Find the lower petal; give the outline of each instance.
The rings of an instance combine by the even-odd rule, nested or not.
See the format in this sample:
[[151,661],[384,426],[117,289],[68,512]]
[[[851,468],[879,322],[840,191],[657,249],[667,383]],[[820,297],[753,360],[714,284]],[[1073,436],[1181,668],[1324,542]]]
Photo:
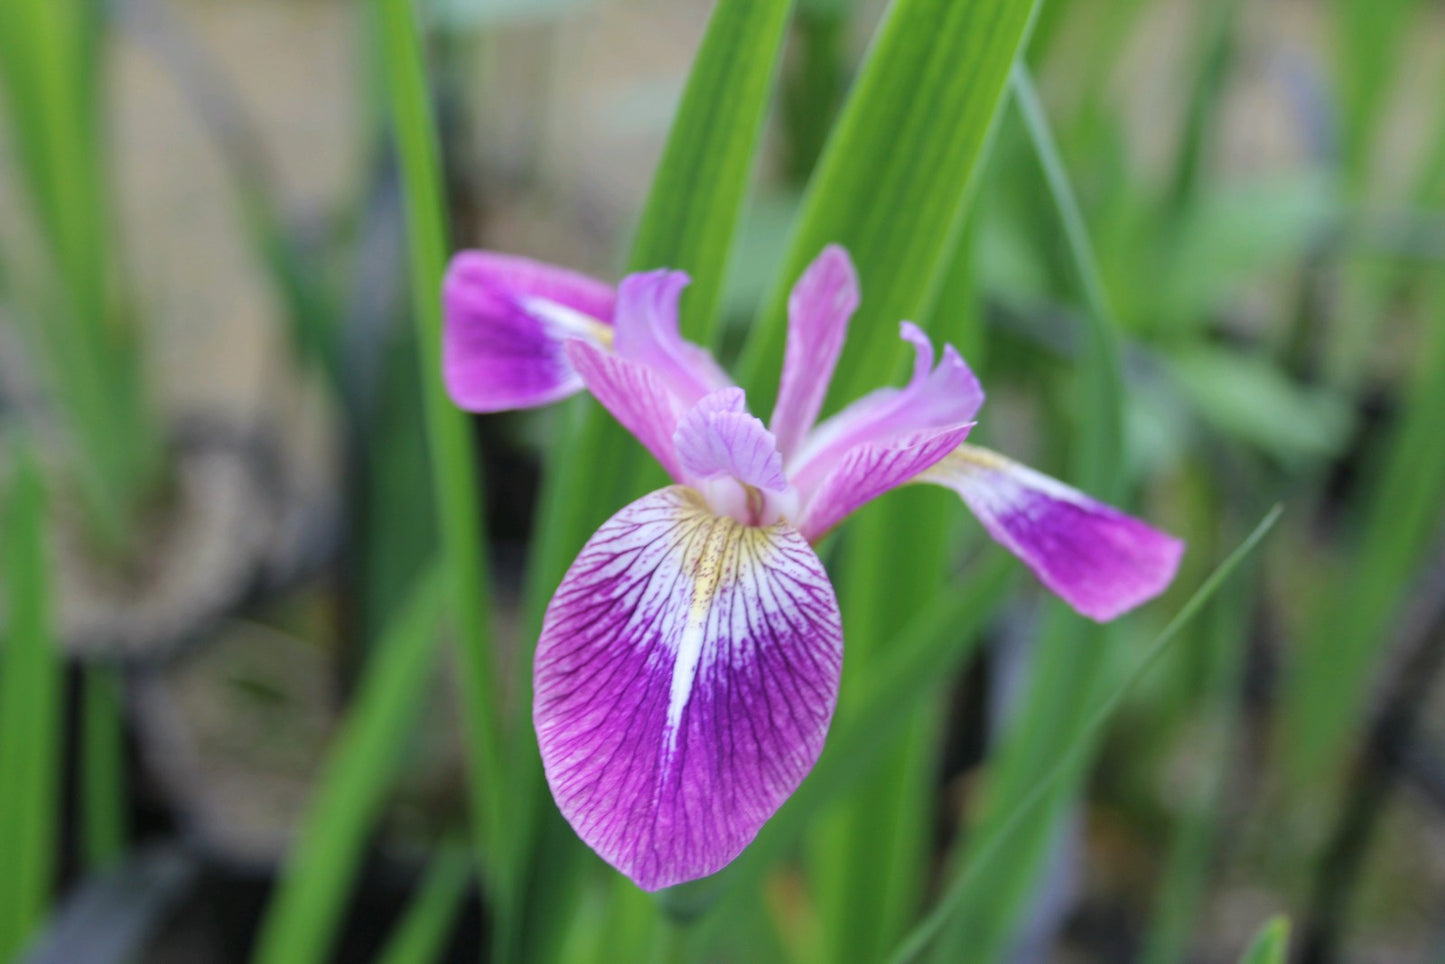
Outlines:
[[960,495],[993,538],[1017,555],[1046,585],[1079,612],[1099,622],[1109,621],[1156,596],[1171,583],[1185,544],[1058,481],[986,449],[962,445],[918,478],[952,489]]
[[816,763],[835,706],[841,668],[842,627],[833,590],[817,555],[787,524],[754,528],[711,514],[691,490],[674,486],[651,494],[623,509],[598,530],[573,564],[548,608],[536,656],[534,718],[547,779],[561,811],[586,844],[644,889],[658,889],[715,873],[737,856]]

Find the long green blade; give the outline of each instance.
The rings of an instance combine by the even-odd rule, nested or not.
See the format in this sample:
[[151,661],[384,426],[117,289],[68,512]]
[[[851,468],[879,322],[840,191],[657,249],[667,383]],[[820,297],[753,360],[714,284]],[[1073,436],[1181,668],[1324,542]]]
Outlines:
[[1239,960],[1239,964],[1284,964],[1287,959],[1290,924],[1287,918],[1280,916],[1272,919],[1264,925]]
[[784,341],[787,292],[793,281],[828,242],[847,247],[859,269],[865,300],[853,321],[834,383],[835,398],[850,398],[890,374],[901,355],[896,327],[900,319],[921,317],[930,297],[937,270],[947,255],[980,158],[997,116],[1008,75],[1037,5],[1033,0],[895,0],[889,9],[810,184],[774,290],[746,346],[741,372],[753,412],[768,412],[775,395],[775,376]]
[[[421,45],[412,0],[373,0],[405,201],[411,291],[418,340],[427,427],[450,612],[457,624],[460,665],[459,684],[466,727],[466,743],[472,755],[469,779],[474,826],[487,853],[502,851],[502,828],[507,806],[503,765],[499,687],[495,676],[489,619],[490,586],[485,560],[479,472],[466,416],[450,402],[440,381],[441,285],[448,246],[440,167]],[[503,860],[491,862],[495,895],[505,912],[511,893]]]
[[303,964],[327,960],[366,845],[399,765],[437,662],[443,596],[448,592],[443,570],[429,569],[380,642],[317,783],[313,798],[298,830],[297,841],[262,925],[253,959],[260,964]]
[[[1011,80],[1014,97],[1063,233],[1071,284],[1083,304],[1084,338],[1077,371],[1079,398],[1077,424],[1070,426],[1072,479],[1103,498],[1116,502],[1123,493],[1123,394],[1118,326],[1084,222],[1045,114],[1027,70],[1016,64]],[[1017,806],[1058,759],[1061,739],[1081,726],[1091,705],[1090,693],[1102,681],[1109,655],[1102,631],[1055,602],[1047,608],[1028,683],[1013,722],[991,755],[987,796],[975,836],[986,839],[1017,811]],[[1035,810],[1029,824],[1014,836],[1010,857],[989,881],[975,880],[960,902],[964,909],[951,928],[946,952],[965,962],[988,962],[1002,955],[1017,926],[1082,772],[1082,765],[1071,780],[1060,780],[1047,802]],[[965,864],[977,848],[971,838],[965,845]]]
[[1057,783],[1075,769],[1129,691],[1157,662],[1183,627],[1192,620],[1230,575],[1273,527],[1283,510],[1277,505],[1261,521],[1244,541],[1206,580],[1153,642],[1123,680],[1094,710],[1084,725],[1071,733],[1053,767],[1040,779],[1007,820],[974,849],[972,858],[960,868],[936,906],[895,952],[891,959],[896,964],[917,960],[956,911],[972,883],[996,870],[996,858],[1049,798]]
[[723,286],[770,97],[791,4],[788,0],[736,0],[718,4],[693,66],[633,242],[629,265],[631,270],[667,267],[689,271],[693,282],[682,304],[682,331],[694,340],[708,342],[714,329]]
[[57,820],[60,809],[60,762],[63,744],[61,710],[62,666],[53,632],[44,528],[46,500],[38,467],[29,451],[16,445],[17,458],[0,500],[0,567],[6,619],[0,639],[0,799],[0,852],[5,855],[4,873],[0,873],[0,961],[15,960],[47,915],[56,873]]
[[439,960],[446,938],[468,888],[470,864],[468,856],[464,849],[448,845],[442,847],[432,860],[422,885],[382,952],[377,957],[378,964],[429,964]]

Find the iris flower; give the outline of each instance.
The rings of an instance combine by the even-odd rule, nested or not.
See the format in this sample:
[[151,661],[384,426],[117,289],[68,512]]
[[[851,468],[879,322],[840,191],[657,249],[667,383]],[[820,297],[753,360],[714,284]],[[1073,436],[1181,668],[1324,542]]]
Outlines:
[[585,388],[651,452],[675,482],[618,510],[587,542],[550,601],[535,654],[533,715],[545,774],[560,811],[587,845],[643,889],[653,890],[715,873],[738,855],[810,771],[821,751],[836,704],[844,652],[839,604],[814,545],[860,506],[907,482],[928,482],[956,491],[989,533],[1081,614],[1104,622],[1159,594],[1173,578],[1183,543],[1046,476],[965,441],[985,396],[976,378],[952,345],[938,359],[925,333],[903,321],[900,335],[916,352],[908,384],[875,390],[822,421],[817,420],[860,292],[847,252],[831,245],[806,269],[790,294],[785,358],[776,405],[767,424],[748,411],[744,396],[706,350],[680,337],[676,310],[689,277],[672,269],[631,274],[614,287],[567,270],[496,252],[466,251],[453,258],[444,282],[443,376],[454,403],[474,413],[519,409],[552,403]]

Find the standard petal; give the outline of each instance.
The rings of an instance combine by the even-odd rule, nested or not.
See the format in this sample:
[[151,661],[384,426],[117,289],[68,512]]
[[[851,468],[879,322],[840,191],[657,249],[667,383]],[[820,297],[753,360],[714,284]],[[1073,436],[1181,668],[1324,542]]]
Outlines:
[[811,543],[817,542],[848,515],[869,501],[908,482],[957,448],[970,431],[971,423],[964,426],[927,431],[886,444],[855,446],[813,491],[810,499],[803,505],[798,524],[801,534]]
[[1043,583],[1081,613],[1097,621],[1106,622],[1158,595],[1171,583],[1184,548],[1184,543],[1075,489],[991,451],[963,444],[918,478],[955,490],[994,538],[1021,559]]
[[604,345],[611,337],[610,321],[615,306],[612,287],[580,274],[519,257],[483,251],[464,251],[453,257],[443,283],[444,324],[442,350],[443,379],[456,405],[470,411],[487,412],[530,407],[558,401],[583,387],[564,354],[563,343],[567,338],[580,338]]
[[692,491],[675,486],[647,495],[609,519],[584,547],[549,605],[536,655],[534,718],[547,779],[561,811],[584,841],[642,888],[652,890],[712,874],[735,858],[808,773],[821,750],[836,701],[840,674],[842,633],[836,599],[820,561],[800,535],[786,525],[748,527],[708,512]]
[[757,418],[747,413],[743,389],[728,387],[704,396],[681,420],[673,440],[681,466],[691,479],[701,481],[728,477],[757,488],[777,492],[785,490],[788,484],[774,437]]
[[799,278],[789,296],[787,344],[778,398],[769,423],[780,451],[787,455],[794,451],[816,420],[826,395],[845,337],[849,320],[858,307],[860,296],[856,271],[846,251],[838,245],[828,245]]
[[649,450],[674,480],[683,481],[685,477],[677,461],[673,437],[683,410],[680,402],[653,370],[643,365],[601,351],[581,341],[573,340],[566,344],[567,357],[585,386],[610,413]]
[[616,333],[614,349],[619,356],[651,368],[688,407],[705,395],[732,383],[706,350],[683,339],[678,327],[678,304],[682,290],[690,283],[687,274],[681,271],[658,270],[626,276],[619,285],[615,319]]
[[941,362],[934,368],[932,347],[925,334],[909,322],[901,323],[901,337],[916,348],[914,372],[907,387],[875,390],[818,425],[805,439],[800,450],[787,462],[789,476],[807,503],[818,488],[853,450],[861,446],[891,447],[922,432],[962,428],[971,423],[985,396],[975,376],[951,345],[945,345]]

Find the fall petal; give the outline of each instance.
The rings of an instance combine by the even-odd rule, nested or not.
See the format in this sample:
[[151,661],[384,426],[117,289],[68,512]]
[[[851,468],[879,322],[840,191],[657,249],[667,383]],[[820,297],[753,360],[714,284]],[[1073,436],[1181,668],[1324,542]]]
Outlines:
[[1173,578],[1185,544],[1067,485],[988,450],[963,444],[918,478],[957,491],[993,538],[1019,557],[1043,583],[1081,613],[1100,622],[1109,621],[1163,592]]
[[835,706],[841,666],[841,624],[835,597],[821,563],[800,535],[785,524],[756,529],[710,513],[693,491],[676,486],[650,494],[622,510],[599,529],[571,567],[548,608],[536,656],[534,718],[548,782],[561,811],[585,842],[644,889],[661,888],[714,873],[735,858],[811,769],[819,754]]
[[458,406],[471,411],[486,412],[531,407],[557,401],[583,387],[565,355],[564,342],[573,337],[604,345],[610,340],[614,298],[612,287],[580,274],[527,259],[484,251],[463,251],[452,259],[442,285],[443,313],[442,367],[445,386]]

